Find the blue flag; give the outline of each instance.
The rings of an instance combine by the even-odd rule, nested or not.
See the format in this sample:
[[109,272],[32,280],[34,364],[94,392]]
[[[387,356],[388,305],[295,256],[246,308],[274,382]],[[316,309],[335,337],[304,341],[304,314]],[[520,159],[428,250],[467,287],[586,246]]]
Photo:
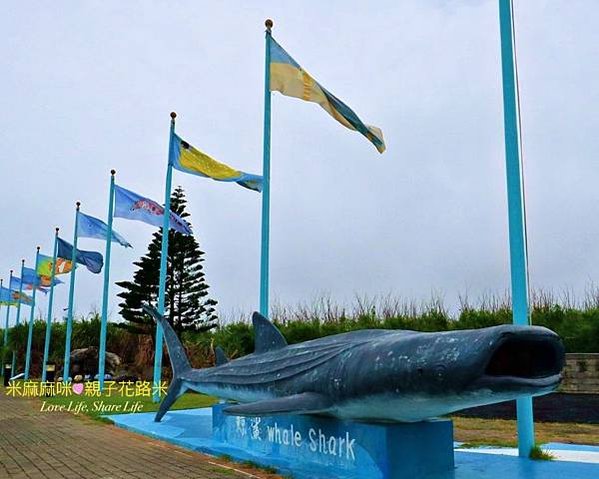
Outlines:
[[[103,265],[103,257],[99,252],[87,251],[77,249],[75,262],[84,265],[91,272],[96,274],[101,272]],[[57,256],[64,259],[72,261],[73,246],[61,238],[57,238]]]
[[[20,297],[20,301],[22,304],[31,305],[32,303],[32,298],[24,293],[19,293],[21,282],[20,278],[12,276],[10,284],[10,289],[4,288],[2,289],[6,289],[7,293],[3,293],[5,299],[10,298],[3,303],[10,304],[18,304]],[[8,293],[8,296],[5,295]]]
[[[114,216],[144,222],[153,226],[162,227],[163,223],[164,207],[152,200],[141,196],[133,192],[119,186],[115,184],[115,205]],[[192,232],[190,225],[185,220],[175,213],[170,210],[170,228],[180,233],[191,236]]]
[[10,289],[4,287],[0,287],[0,304],[2,305],[11,306],[15,306],[17,303],[15,299],[14,300],[13,295]]
[[10,284],[9,286],[12,291],[17,292],[21,289],[25,289],[25,285],[23,284],[22,283],[21,279],[15,276],[11,276],[10,280]]
[[[77,233],[79,237],[85,237],[106,240],[108,235],[108,225],[99,219],[79,212],[78,232]],[[112,232],[112,240],[127,248],[132,248],[131,244],[125,240],[125,238],[113,229]]]
[[11,290],[16,291],[22,290],[23,291],[27,290],[31,291],[35,288],[45,294],[47,294],[48,290],[40,286],[39,278],[36,285],[30,282],[23,278],[19,278],[14,276],[11,279],[10,286]]

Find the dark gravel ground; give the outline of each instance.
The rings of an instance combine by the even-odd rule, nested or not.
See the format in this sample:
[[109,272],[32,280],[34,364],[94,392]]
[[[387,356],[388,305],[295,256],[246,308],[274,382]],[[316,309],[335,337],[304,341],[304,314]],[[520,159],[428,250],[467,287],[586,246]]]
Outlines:
[[[599,394],[582,394],[554,393],[533,399],[535,421],[548,422],[582,423],[593,424],[599,424]],[[516,413],[515,400],[501,403],[463,410],[453,415],[465,417],[473,417],[489,419],[516,419]]]

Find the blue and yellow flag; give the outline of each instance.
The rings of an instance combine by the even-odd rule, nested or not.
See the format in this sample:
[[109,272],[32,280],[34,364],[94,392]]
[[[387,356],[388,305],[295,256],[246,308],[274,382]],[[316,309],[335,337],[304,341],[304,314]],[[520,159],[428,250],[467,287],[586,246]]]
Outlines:
[[181,171],[203,177],[212,179],[218,181],[231,182],[235,182],[241,186],[259,192],[262,190],[262,176],[255,175],[246,173],[219,162],[201,151],[195,148],[174,133],[173,133],[173,144],[171,154],[171,163],[173,167]]
[[377,149],[381,154],[386,150],[382,132],[378,127],[365,125],[354,111],[317,82],[271,37],[270,42],[270,91],[278,91],[284,95],[301,99],[318,104],[340,123],[350,129],[357,131],[366,137]]

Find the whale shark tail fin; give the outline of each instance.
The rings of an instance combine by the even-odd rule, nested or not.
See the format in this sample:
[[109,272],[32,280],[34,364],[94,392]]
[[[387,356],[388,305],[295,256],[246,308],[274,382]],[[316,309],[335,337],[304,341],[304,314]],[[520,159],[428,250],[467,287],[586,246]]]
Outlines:
[[160,422],[162,418],[179,397],[188,389],[180,376],[191,369],[191,367],[186,352],[180,340],[170,324],[155,308],[148,304],[142,304],[143,310],[162,326],[165,339],[173,372],[173,378],[168,389],[166,396],[161,403],[154,420],[156,422]]
[[174,378],[179,378],[181,374],[192,368],[191,367],[185,349],[169,322],[152,306],[148,304],[143,304],[142,309],[154,319],[156,323],[161,325],[163,330],[165,340],[168,351]]

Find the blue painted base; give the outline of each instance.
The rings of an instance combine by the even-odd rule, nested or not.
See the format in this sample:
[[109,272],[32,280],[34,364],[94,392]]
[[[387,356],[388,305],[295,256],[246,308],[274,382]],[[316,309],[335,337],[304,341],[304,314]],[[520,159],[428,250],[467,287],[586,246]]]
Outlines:
[[318,473],[328,472],[327,477],[398,479],[424,477],[450,470],[454,468],[453,441],[453,429],[451,420],[440,420],[408,424],[377,424],[339,420],[325,417],[284,415],[252,418],[225,415],[222,411],[224,404],[213,407],[212,419],[214,440],[248,451],[272,464],[273,459],[295,469],[308,470]]
[[[381,472],[370,475],[356,475],[350,469],[337,466],[325,466],[295,461],[287,457],[275,455],[268,456],[253,449],[244,449],[241,444],[229,444],[217,439],[217,434],[229,434],[227,424],[213,435],[213,417],[211,408],[173,411],[166,414],[160,424],[153,421],[155,413],[124,414],[108,416],[117,426],[193,450],[217,456],[228,455],[238,460],[255,462],[264,465],[276,467],[281,473],[289,475],[296,479],[375,479],[384,477]],[[562,479],[566,478],[595,479],[599,478],[599,465],[595,464],[555,461],[534,461],[517,457],[456,451],[455,456],[455,469],[428,475],[414,475],[405,477],[433,479],[529,479],[535,477],[546,479]],[[428,460],[431,449],[430,444],[421,444],[424,461]],[[245,419],[246,435],[253,432],[251,419]],[[354,442],[353,450],[356,458],[360,457],[360,450]],[[399,447],[392,451],[399,458],[404,453]],[[326,429],[325,435],[341,437]],[[291,446],[278,445],[279,451]],[[231,418],[236,429],[237,422],[236,418]],[[291,440],[290,432],[286,434],[287,440]],[[283,432],[279,434],[283,441]],[[278,428],[284,423],[277,423]],[[336,441],[338,449],[340,441]],[[294,425],[294,438],[296,430]],[[308,433],[308,446],[310,437]]]

